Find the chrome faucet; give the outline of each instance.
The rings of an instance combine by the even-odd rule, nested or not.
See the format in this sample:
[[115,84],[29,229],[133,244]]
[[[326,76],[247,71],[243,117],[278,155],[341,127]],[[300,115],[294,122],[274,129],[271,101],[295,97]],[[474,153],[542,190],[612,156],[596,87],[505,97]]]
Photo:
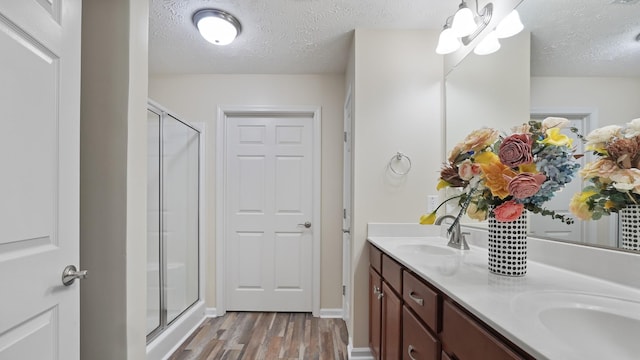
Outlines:
[[463,250],[468,250],[470,249],[464,235],[469,233],[462,233],[460,226],[459,219],[451,215],[445,215],[440,217],[435,221],[434,225],[440,225],[446,218],[454,220],[451,225],[447,231],[450,236],[449,241],[447,245],[453,248]]

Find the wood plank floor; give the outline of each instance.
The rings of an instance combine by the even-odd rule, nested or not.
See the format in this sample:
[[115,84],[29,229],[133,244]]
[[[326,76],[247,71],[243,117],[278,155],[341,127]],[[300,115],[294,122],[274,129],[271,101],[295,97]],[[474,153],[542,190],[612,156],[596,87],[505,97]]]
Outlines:
[[342,319],[326,319],[316,318],[308,313],[269,313],[247,312],[228,312],[224,317],[206,319],[199,327],[180,347],[169,359],[171,360],[204,359],[210,360],[217,359],[225,360],[286,359],[346,360],[348,337],[346,326]]

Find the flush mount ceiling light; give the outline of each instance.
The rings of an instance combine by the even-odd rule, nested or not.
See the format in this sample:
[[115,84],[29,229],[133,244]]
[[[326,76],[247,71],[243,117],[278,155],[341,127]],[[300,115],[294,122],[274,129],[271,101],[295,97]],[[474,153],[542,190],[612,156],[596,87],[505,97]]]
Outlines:
[[493,9],[493,3],[488,3],[479,11],[477,0],[475,4],[475,14],[467,5],[466,1],[463,0],[455,14],[447,18],[444,28],[440,36],[436,51],[439,54],[447,54],[455,51],[460,47],[460,43],[467,45],[479,34],[484,30],[491,20]]
[[203,9],[196,12],[193,16],[193,22],[196,27],[205,40],[216,45],[228,45],[241,33],[241,25],[237,18],[227,12],[217,9]]

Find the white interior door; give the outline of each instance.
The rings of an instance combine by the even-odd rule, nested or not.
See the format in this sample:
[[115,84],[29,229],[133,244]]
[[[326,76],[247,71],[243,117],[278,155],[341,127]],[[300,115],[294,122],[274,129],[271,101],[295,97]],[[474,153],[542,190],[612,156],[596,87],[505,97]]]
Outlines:
[[351,269],[351,225],[352,203],[351,198],[352,190],[351,188],[352,180],[352,103],[351,88],[349,88],[345,99],[344,112],[343,166],[343,220],[342,229],[343,251],[343,276],[343,318],[349,325],[350,317],[350,305],[351,283],[350,279]]
[[276,117],[255,115],[235,117],[227,123],[226,144],[226,222],[225,246],[227,309],[251,311],[312,311],[312,270],[313,194],[313,129],[312,118],[292,116]]
[[0,162],[2,169],[0,180],[0,281],[2,288],[0,299],[0,360],[24,359],[79,359],[79,282],[66,287],[62,283],[62,271],[68,265],[79,265],[79,147],[81,2],[74,0],[7,0],[0,3],[0,108],[2,115],[0,122]]

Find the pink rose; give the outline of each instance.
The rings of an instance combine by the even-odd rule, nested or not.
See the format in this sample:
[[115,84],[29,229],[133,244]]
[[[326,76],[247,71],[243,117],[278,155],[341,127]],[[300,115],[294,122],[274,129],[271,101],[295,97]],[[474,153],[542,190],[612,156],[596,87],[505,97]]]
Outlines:
[[532,142],[531,134],[513,134],[504,139],[500,146],[498,154],[501,161],[504,165],[511,167],[516,167],[520,165],[532,163],[533,159],[531,150]]
[[458,174],[463,180],[468,181],[472,178],[481,174],[481,170],[480,165],[473,163],[468,158],[458,165]]
[[546,180],[546,176],[543,174],[522,173],[510,179],[508,186],[508,191],[514,198],[519,199],[523,199],[535,195],[539,190],[542,183]]
[[493,209],[494,215],[497,221],[504,222],[510,222],[516,220],[522,213],[524,209],[524,205],[516,202],[515,200],[510,200],[498,206]]

